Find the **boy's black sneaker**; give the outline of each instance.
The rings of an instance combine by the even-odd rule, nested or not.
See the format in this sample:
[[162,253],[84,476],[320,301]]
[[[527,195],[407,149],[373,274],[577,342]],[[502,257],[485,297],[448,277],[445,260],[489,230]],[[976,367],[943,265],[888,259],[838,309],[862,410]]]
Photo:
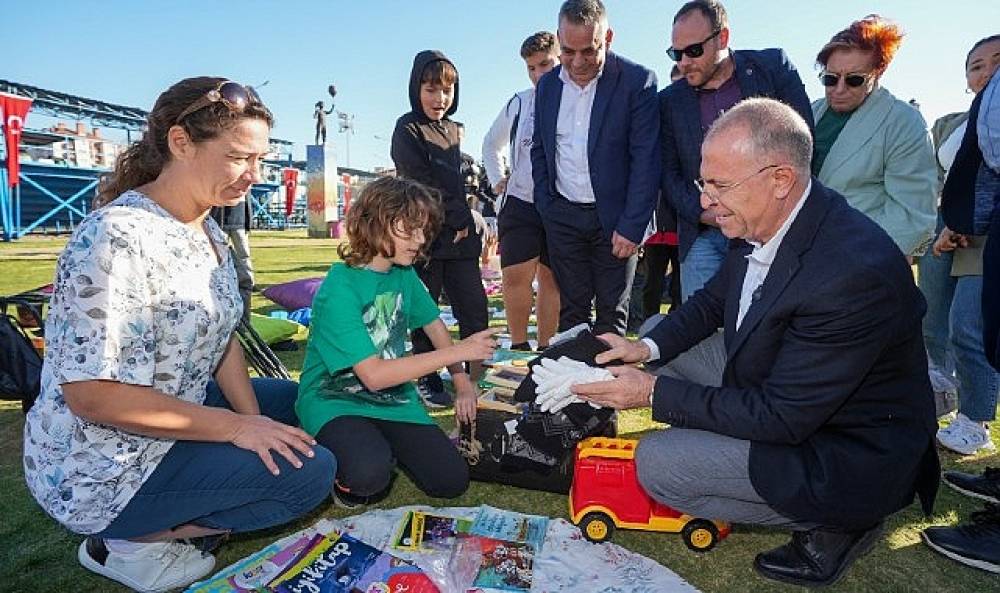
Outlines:
[[972,514],[970,523],[953,527],[931,527],[921,533],[926,544],[936,551],[960,563],[994,573],[1000,573],[1000,506],[988,503],[985,509]]
[[446,391],[441,377],[436,372],[421,377],[417,382],[417,390],[422,400],[427,407],[432,408],[443,408],[450,407],[453,403],[451,394]]
[[942,480],[949,486],[960,493],[1000,505],[1000,468],[989,467],[980,475],[954,471],[945,471]]

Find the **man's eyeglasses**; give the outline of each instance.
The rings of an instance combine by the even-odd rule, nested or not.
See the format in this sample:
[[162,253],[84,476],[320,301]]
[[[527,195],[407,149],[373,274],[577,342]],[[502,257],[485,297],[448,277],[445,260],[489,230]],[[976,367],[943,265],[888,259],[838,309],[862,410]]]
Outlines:
[[[729,184],[720,184],[713,181],[707,181],[700,177],[693,182],[699,193],[707,196],[713,205],[717,204],[722,194],[735,188],[752,178],[767,170],[782,166],[777,163],[766,166],[736,182]],[[710,192],[708,188],[711,184],[719,189],[715,192]]]
[[835,87],[838,83],[840,78],[844,78],[845,84],[849,87],[856,88],[865,84],[871,77],[873,73],[856,73],[840,74],[827,71],[824,71],[819,74],[819,79],[823,86],[828,87]]
[[237,113],[241,113],[251,104],[263,104],[258,94],[252,87],[243,85],[232,81],[222,81],[213,89],[209,91],[189,106],[176,118],[175,123],[179,123],[187,116],[217,102],[221,102],[230,110]]
[[692,44],[684,48],[678,49],[671,47],[666,50],[667,55],[675,62],[680,62],[683,56],[686,55],[691,58],[700,58],[704,53],[704,44],[719,35],[722,29],[716,31],[706,39],[699,43]]

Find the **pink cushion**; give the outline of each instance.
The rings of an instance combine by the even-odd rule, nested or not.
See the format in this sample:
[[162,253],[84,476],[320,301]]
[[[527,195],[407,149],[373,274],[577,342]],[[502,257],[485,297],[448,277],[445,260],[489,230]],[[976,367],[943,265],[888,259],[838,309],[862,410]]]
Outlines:
[[302,279],[270,286],[262,291],[263,295],[288,311],[292,311],[306,307],[311,307],[313,299],[324,278],[320,277]]

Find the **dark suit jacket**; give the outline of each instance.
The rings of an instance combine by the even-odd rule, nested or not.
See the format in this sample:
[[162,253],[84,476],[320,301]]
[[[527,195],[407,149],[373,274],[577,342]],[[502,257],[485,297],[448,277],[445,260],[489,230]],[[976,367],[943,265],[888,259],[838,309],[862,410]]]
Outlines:
[[[588,150],[591,183],[594,191],[598,214],[604,231],[610,237],[613,231],[638,244],[642,240],[657,200],[660,171],[659,125],[656,95],[656,77],[652,71],[609,51],[603,73],[598,82],[589,125]],[[548,205],[556,198],[556,130],[563,85],[559,75],[562,66],[558,66],[539,80],[535,102],[535,130],[531,154],[536,208],[544,219]]]
[[813,189],[783,240],[756,301],[750,307],[738,332],[735,328],[749,245],[731,250],[718,275],[649,333],[660,349],[661,360],[668,361],[724,326],[728,357],[721,387],[708,387],[665,377],[657,378],[652,417],[678,427],[702,429],[750,441],[750,475],[754,488],[771,506],[790,518],[850,529],[865,528],[910,503],[918,486],[927,512],[937,489],[939,465],[934,442],[936,427],[935,412],[920,324],[926,306],[903,256],[884,230],[813,178]]
[[[699,195],[692,182],[700,176],[701,148],[704,139],[697,91],[682,78],[659,92],[662,160],[662,194],[671,204],[678,214],[680,257],[682,262],[699,231],[699,219],[702,212]],[[794,108],[813,130],[814,124],[810,103],[798,73],[782,49],[734,50],[735,75],[743,97],[768,97],[782,101]]]

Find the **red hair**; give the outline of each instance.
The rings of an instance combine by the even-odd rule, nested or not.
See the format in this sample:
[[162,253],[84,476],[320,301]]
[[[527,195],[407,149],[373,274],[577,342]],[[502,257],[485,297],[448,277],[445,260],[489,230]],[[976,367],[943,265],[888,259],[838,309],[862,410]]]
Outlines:
[[821,50],[817,56],[817,61],[820,65],[825,67],[830,56],[835,50],[842,50],[856,49],[873,52],[874,71],[880,74],[884,72],[900,47],[904,33],[901,27],[895,23],[876,14],[871,14],[862,19],[855,21],[847,28],[835,34],[831,39]]

